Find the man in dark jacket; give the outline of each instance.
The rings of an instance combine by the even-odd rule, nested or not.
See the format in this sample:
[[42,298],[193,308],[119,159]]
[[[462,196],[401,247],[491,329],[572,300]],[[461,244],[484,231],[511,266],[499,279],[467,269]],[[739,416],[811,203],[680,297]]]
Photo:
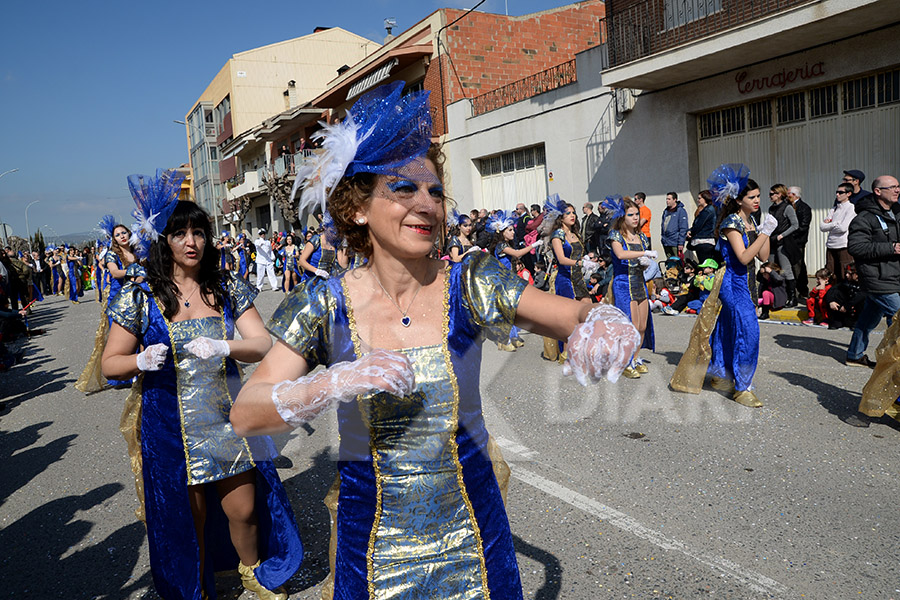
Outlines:
[[861,366],[873,368],[874,364],[865,354],[868,343],[869,333],[878,325],[882,316],[887,317],[889,323],[900,308],[900,221],[898,221],[900,189],[897,179],[891,176],[879,176],[873,182],[873,196],[861,199],[856,206],[857,215],[850,224],[848,236],[848,251],[854,258],[860,284],[867,297],[856,324],[848,349],[846,361],[847,366]]
[[661,223],[661,240],[667,258],[675,256],[683,260],[683,251],[688,229],[688,217],[683,205],[679,200],[676,192],[669,192],[666,197],[666,208],[663,212]]
[[597,231],[600,225],[600,219],[598,215],[593,212],[593,204],[587,201],[583,206],[583,214],[581,235],[585,248],[585,253],[597,251]]
[[792,201],[798,222],[798,228],[794,233],[794,239],[798,247],[799,257],[797,261],[791,265],[796,283],[796,293],[799,298],[806,299],[809,293],[807,268],[805,262],[805,249],[808,242],[810,225],[812,218],[812,211],[810,206],[802,200],[802,189],[798,186],[790,186],[789,195]]
[[844,174],[842,180],[843,183],[847,183],[853,186],[853,192],[850,198],[850,202],[855,205],[862,199],[872,195],[867,191],[861,187],[865,179],[865,173],[856,169],[842,171]]

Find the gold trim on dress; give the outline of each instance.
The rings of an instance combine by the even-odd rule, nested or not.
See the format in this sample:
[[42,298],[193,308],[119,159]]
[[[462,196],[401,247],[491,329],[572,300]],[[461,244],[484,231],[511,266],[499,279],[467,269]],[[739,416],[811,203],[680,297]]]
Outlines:
[[449,292],[450,274],[448,265],[445,270],[444,292],[442,302],[443,308],[442,337],[442,350],[448,375],[453,391],[453,405],[450,447],[453,462],[456,467],[458,484],[462,497],[467,509],[476,541],[476,549],[478,557],[485,600],[490,600],[490,591],[488,585],[487,571],[481,534],[480,530],[471,501],[466,491],[456,438],[458,430],[459,389],[449,348]]
[[[376,437],[370,421],[369,426],[370,451],[372,456],[376,490],[376,504],[372,528],[370,533],[366,555],[367,569],[367,586],[370,599],[375,597],[374,568],[374,552],[377,533],[383,510],[382,504],[383,498],[383,478],[380,469],[377,450],[372,442]],[[350,330],[352,343],[357,361],[361,356],[361,343],[346,279],[342,277],[341,282],[344,299],[345,309],[348,319],[348,326]],[[357,404],[359,404],[361,395],[357,395]],[[360,408],[360,412],[364,415],[364,411]]]
[[894,317],[891,325],[886,332],[875,353],[877,363],[862,391],[862,396],[858,410],[870,417],[878,418],[882,416],[888,411],[894,413],[892,406],[900,395],[900,311]]
[[102,374],[101,361],[103,352],[108,338],[109,324],[105,309],[103,309],[95,336],[93,349],[89,359],[85,367],[74,386],[79,391],[86,394],[97,392],[106,387],[106,380]]
[[119,428],[126,442],[139,505],[135,512],[136,517],[141,521],[146,523],[145,508],[144,509],[145,499],[142,468],[141,425],[142,403],[142,386],[143,374],[139,374],[132,386],[131,390],[125,402]]
[[726,270],[723,266],[716,273],[713,287],[700,310],[690,336],[689,343],[670,381],[670,387],[677,391],[695,394],[700,394],[709,366],[712,355],[709,339],[715,327],[721,307],[719,294]]

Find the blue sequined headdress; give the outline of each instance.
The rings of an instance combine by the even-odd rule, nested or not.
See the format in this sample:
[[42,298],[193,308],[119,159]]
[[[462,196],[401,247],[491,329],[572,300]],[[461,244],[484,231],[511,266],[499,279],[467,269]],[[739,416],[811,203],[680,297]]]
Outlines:
[[741,191],[746,185],[749,178],[750,172],[749,168],[742,164],[722,164],[714,170],[707,180],[710,191],[716,204],[720,206],[729,198],[736,199]]
[[454,208],[449,211],[447,217],[447,225],[448,229],[459,226],[464,219],[468,219],[470,216],[461,214]]
[[137,220],[132,227],[131,245],[135,248],[135,254],[140,258],[146,258],[151,243],[159,237],[164,229],[177,204],[181,185],[185,177],[173,169],[169,170],[157,169],[156,176],[148,176],[136,174],[128,176],[128,185],[137,208],[131,214]]
[[548,197],[545,202],[543,208],[545,214],[544,219],[553,222],[562,214],[564,213],[567,208],[566,202],[560,198],[559,194],[554,194]]
[[609,216],[613,220],[618,218],[624,216],[625,212],[624,199],[621,195],[611,195],[613,196],[608,196],[601,202],[600,206]]
[[510,227],[515,225],[517,215],[511,211],[498,211],[489,218],[486,223],[486,228],[495,233],[499,233]]
[[334,221],[327,209],[323,214],[322,223],[321,225],[323,234],[327,242],[334,248],[340,248],[343,242],[343,240],[339,234],[335,226]]
[[116,226],[116,221],[113,215],[108,214],[103,216],[98,224],[98,229],[104,233],[109,239],[113,239],[113,233]]
[[409,177],[419,180],[435,178],[425,167],[423,161],[431,142],[432,126],[428,91],[402,95],[404,82],[398,81],[377,88],[363,95],[348,112],[344,120],[332,125],[322,124],[322,130],[313,137],[321,141],[322,150],[312,159],[305,162],[298,170],[292,191],[292,201],[298,190],[302,190],[299,207],[301,213],[313,206],[325,211],[327,200],[340,179],[362,173]]

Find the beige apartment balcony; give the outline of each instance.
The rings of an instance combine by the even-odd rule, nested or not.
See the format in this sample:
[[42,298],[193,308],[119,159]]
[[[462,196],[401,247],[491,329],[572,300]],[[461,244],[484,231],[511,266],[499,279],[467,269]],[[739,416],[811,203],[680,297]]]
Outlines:
[[900,12],[900,0],[607,0],[607,16],[600,26],[606,27],[608,66],[602,73],[603,84],[611,87],[658,90],[857,35],[895,23]]

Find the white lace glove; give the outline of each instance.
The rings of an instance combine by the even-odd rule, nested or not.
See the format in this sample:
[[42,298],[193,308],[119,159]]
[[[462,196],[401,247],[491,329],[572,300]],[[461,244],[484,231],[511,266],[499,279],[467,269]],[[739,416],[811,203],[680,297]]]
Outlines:
[[599,263],[591,260],[588,258],[583,258],[582,261],[582,271],[584,275],[588,276],[595,272],[599,269]]
[[218,340],[200,336],[185,345],[185,349],[201,359],[206,359],[229,356],[231,350],[229,344],[224,340]]
[[152,371],[159,371],[162,367],[165,361],[168,352],[168,348],[165,344],[159,343],[147,347],[144,351],[140,352],[137,356],[137,367],[141,372]]
[[330,276],[329,272],[322,269],[317,268],[316,270],[315,268],[315,276],[325,279],[328,279]]
[[385,392],[397,396],[405,396],[411,393],[415,387],[414,373],[409,358],[398,352],[378,349],[354,361],[337,363],[320,372],[277,384],[273,387],[271,396],[279,416],[290,426],[297,427],[312,420],[320,413],[338,402],[349,402],[355,400],[358,395],[373,392]]
[[758,229],[758,233],[761,235],[771,236],[771,235],[777,227],[778,225],[777,219],[772,215],[768,214],[763,222]]
[[643,269],[650,267],[653,261],[649,258],[646,256],[642,256],[638,258],[638,261],[640,265]]
[[658,258],[658,252],[653,250],[648,250],[644,251],[644,256],[650,259],[655,260]]
[[589,383],[595,383],[605,377],[611,382],[616,382],[623,370],[627,367],[640,343],[640,335],[626,315],[612,304],[598,304],[589,313],[585,322],[578,325],[567,340],[567,359],[563,366],[563,375],[574,375],[578,382],[585,386]]
[[474,252],[478,252],[482,250],[482,248],[476,245],[475,245],[471,247],[463,254],[468,254]]
[[537,240],[531,244],[530,247],[534,249],[538,248],[539,247],[544,243],[543,240]]

